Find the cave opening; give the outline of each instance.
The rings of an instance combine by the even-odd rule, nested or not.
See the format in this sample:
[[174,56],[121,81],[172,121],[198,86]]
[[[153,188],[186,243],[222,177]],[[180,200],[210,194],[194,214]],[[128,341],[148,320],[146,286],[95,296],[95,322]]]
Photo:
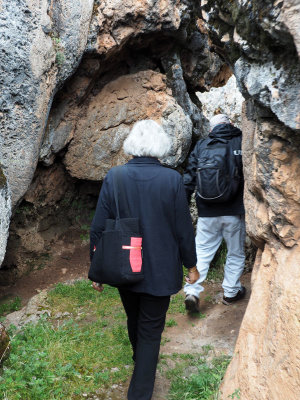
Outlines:
[[[180,41],[171,34],[164,35],[156,34],[138,36],[117,52],[106,59],[94,53],[85,54],[75,72],[64,84],[54,97],[46,126],[39,162],[32,182],[28,191],[14,213],[11,223],[7,251],[0,274],[0,285],[10,284],[34,270],[41,270],[55,258],[52,253],[59,251],[56,242],[63,248],[70,239],[84,248],[85,259],[85,269],[88,264],[88,233],[104,173],[112,166],[126,161],[120,150],[124,134],[112,149],[108,147],[112,140],[109,135],[119,136],[113,125],[123,124],[126,128],[125,137],[135,119],[147,117],[148,99],[153,92],[165,91],[169,90],[174,99],[192,121],[192,136],[183,145],[185,149],[175,166],[182,173],[189,153],[198,139],[208,134],[208,120],[215,111],[229,113],[234,123],[240,124],[241,98],[231,93],[239,93],[230,68],[226,63],[217,60],[206,77],[199,79],[199,71],[193,67],[195,63],[193,51],[204,47],[203,37],[197,32],[190,48],[184,48],[185,40]],[[92,112],[86,124],[82,125],[82,120],[86,119],[90,105],[94,102],[92,109],[105,107],[105,102],[112,101],[108,96],[102,96],[99,102],[95,101],[107,86],[123,77],[136,75],[138,85],[148,85],[143,113],[101,126],[101,132],[110,132],[101,143],[108,151],[108,155],[101,156],[94,173],[87,172],[81,173],[85,169],[92,169],[91,165],[83,166],[90,154],[89,150],[79,151],[71,160],[66,162],[66,156],[76,139],[77,130],[96,130],[100,120],[107,117],[102,113],[94,124]],[[139,76],[146,71],[162,76],[165,80],[163,89],[152,77]],[[117,96],[121,100],[127,96],[133,82],[129,82],[121,94]],[[105,164],[104,170],[98,174],[97,168]],[[253,259],[253,252],[248,252],[248,259]],[[128,110],[139,106],[139,101]],[[95,137],[91,136],[87,140],[96,141]],[[217,88],[221,88],[221,94],[217,94]],[[116,107],[114,112],[118,113],[120,109]],[[204,56],[203,63],[208,63]],[[110,119],[116,117],[111,113]],[[118,91],[114,85],[113,90]]]

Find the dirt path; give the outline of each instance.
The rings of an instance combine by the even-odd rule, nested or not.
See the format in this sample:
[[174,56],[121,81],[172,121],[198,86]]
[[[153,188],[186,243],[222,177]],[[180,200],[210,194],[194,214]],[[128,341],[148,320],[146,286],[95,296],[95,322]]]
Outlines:
[[[186,314],[176,314],[171,317],[176,321],[177,325],[172,327],[167,327],[164,332],[161,349],[160,354],[165,355],[172,355],[173,353],[188,354],[202,353],[202,346],[212,346],[214,356],[225,355],[232,355],[234,351],[235,343],[238,336],[239,330],[248,302],[250,295],[250,283],[251,273],[246,273],[242,278],[242,282],[247,290],[246,298],[230,306],[226,306],[221,303],[222,296],[221,283],[205,284],[205,291],[203,297],[207,299],[200,302],[201,308],[201,313],[206,316],[202,318]],[[156,377],[154,392],[152,400],[166,400],[166,394],[169,390],[170,384],[169,380],[158,369]],[[129,381],[123,386],[117,385],[104,395],[100,400],[120,400],[126,398],[126,391]],[[184,302],[184,293],[182,297]]]
[[[161,354],[171,355],[173,353],[193,354],[202,352],[202,346],[211,346],[214,350],[214,355],[232,355],[233,353],[240,326],[247,306],[250,295],[250,282],[251,274],[248,273],[242,276],[242,282],[247,290],[247,294],[245,298],[234,305],[226,306],[221,303],[222,295],[221,284],[207,284],[203,296],[206,300],[202,299],[200,302],[201,314],[206,315],[203,319],[196,316],[178,314],[174,318],[178,325],[166,328],[163,335],[166,340],[166,344],[161,347]],[[158,371],[153,398],[152,400],[165,400],[169,387],[169,383]]]
[[230,306],[226,306],[221,303],[222,296],[221,285],[217,284],[206,285],[203,297],[209,296],[209,300],[200,300],[200,305],[201,313],[205,315],[204,319],[196,316],[178,314],[175,318],[177,326],[171,327],[166,330],[166,336],[169,340],[163,347],[163,354],[180,353],[190,353],[195,352],[203,346],[209,345],[214,347],[218,352],[230,355],[232,355],[241,322],[247,306],[250,292],[250,274],[244,274],[242,281],[247,290],[246,298]]
[[75,279],[87,278],[89,266],[89,247],[88,243],[81,240],[78,235],[71,232],[69,236],[58,241],[53,245],[49,259],[41,269],[36,269],[19,279],[14,285],[8,286],[0,286],[0,301],[17,296],[21,298],[23,306],[27,304],[28,300],[42,290],[48,288],[57,283]]
[[[170,316],[176,321],[176,325],[165,329],[163,336],[163,344],[161,348],[161,354],[170,355],[174,353],[181,353],[190,354],[201,353],[202,347],[208,345],[213,347],[215,355],[232,355],[242,319],[245,312],[250,294],[250,272],[242,276],[242,281],[247,290],[247,294],[245,299],[231,306],[226,306],[221,303],[222,291],[220,283],[206,283],[205,291],[200,301],[202,318],[180,313]],[[77,237],[70,237],[56,243],[52,250],[52,255],[43,269],[35,270],[20,279],[13,286],[0,288],[0,302],[16,296],[22,298],[22,305],[26,304],[30,298],[42,290],[48,288],[57,283],[82,278],[86,278],[89,266],[89,251],[88,244]],[[169,389],[169,381],[158,371],[153,400],[165,400]],[[126,397],[126,389],[128,385],[115,385],[110,391],[105,393],[104,397],[98,397],[104,400],[120,400]],[[181,300],[184,301],[184,295]]]

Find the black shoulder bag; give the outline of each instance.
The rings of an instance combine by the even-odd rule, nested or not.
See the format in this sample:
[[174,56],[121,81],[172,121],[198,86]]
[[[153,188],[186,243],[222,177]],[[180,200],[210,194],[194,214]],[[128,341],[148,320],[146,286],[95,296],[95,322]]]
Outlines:
[[[129,208],[123,185],[122,175],[126,167],[121,166],[113,169],[113,182],[114,196],[117,214],[115,219],[107,219],[105,222],[105,228],[95,250],[89,272],[88,277],[91,281],[114,286],[120,286],[133,284],[142,280],[144,277],[142,265],[142,237],[140,231],[139,222],[139,218],[120,218],[119,203],[119,199],[125,207],[127,217],[129,213]],[[118,187],[120,190],[120,196],[118,196]]]

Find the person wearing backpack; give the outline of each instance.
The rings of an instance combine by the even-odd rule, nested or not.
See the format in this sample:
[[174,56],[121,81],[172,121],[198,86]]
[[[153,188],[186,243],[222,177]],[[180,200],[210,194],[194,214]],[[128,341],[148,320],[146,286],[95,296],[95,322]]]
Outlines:
[[190,155],[184,175],[184,183],[189,202],[196,188],[196,200],[198,215],[196,238],[197,268],[200,274],[198,281],[192,284],[188,283],[184,286],[186,310],[193,312],[199,312],[199,300],[200,294],[204,289],[201,284],[206,279],[210,264],[223,239],[225,240],[227,247],[227,255],[222,286],[224,293],[222,303],[229,305],[245,297],[246,290],[239,280],[244,269],[245,257],[244,249],[245,235],[245,225],[243,197],[243,189],[244,185],[241,147],[242,131],[232,125],[227,115],[223,114],[217,114],[210,121],[211,130],[207,138],[199,140]]

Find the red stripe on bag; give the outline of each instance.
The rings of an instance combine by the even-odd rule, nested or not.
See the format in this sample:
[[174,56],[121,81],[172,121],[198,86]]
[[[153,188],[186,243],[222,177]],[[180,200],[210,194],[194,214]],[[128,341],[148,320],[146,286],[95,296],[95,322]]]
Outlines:
[[131,236],[131,241],[130,246],[135,248],[131,249],[130,250],[130,256],[129,256],[131,268],[133,272],[141,272],[142,262],[142,254],[141,250],[142,242],[142,238],[132,237]]

